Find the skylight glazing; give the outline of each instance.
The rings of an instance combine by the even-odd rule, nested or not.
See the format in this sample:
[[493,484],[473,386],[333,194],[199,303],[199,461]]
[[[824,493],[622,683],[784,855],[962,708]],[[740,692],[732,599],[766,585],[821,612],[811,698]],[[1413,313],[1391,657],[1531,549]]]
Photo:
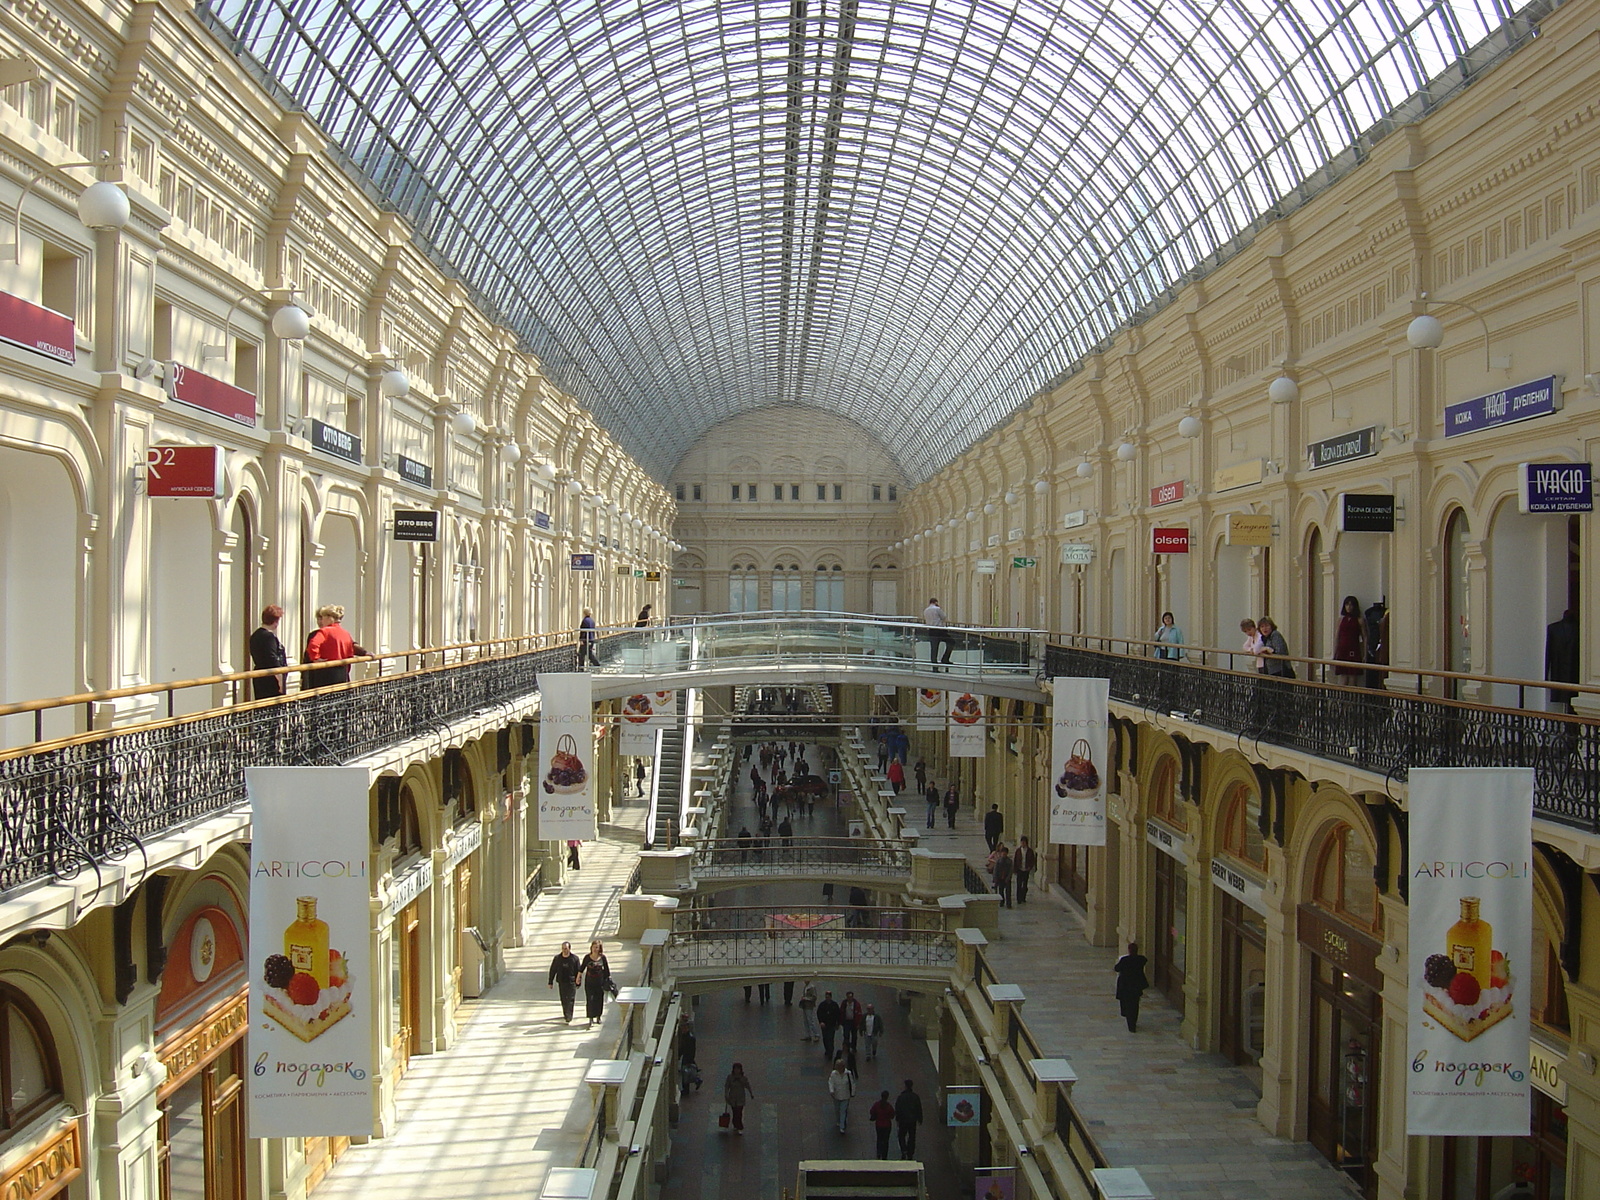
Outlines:
[[776,403],[815,404],[858,421],[882,439],[914,482],[940,468],[1118,328],[1250,231],[1263,214],[1292,205],[1353,162],[1395,121],[1415,119],[1518,44],[1556,0],[1516,8],[1499,0],[1132,0],[993,3],[986,0],[215,0],[208,13],[221,34],[315,117],[442,257],[659,479],[712,423]]

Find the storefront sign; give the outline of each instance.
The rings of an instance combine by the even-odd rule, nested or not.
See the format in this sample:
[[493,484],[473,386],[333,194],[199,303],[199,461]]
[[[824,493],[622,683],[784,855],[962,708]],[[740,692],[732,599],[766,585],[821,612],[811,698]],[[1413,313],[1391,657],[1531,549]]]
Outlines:
[[1593,485],[1590,463],[1520,463],[1518,469],[1519,511],[1523,513],[1554,514],[1593,511]]
[[945,693],[949,701],[948,714],[949,756],[955,758],[983,758],[986,752],[986,717],[983,697],[969,692],[953,691]]
[[1028,556],[1012,556],[1011,564],[1014,569],[1031,568],[1037,566],[1037,558]]
[[1226,519],[1225,544],[1245,546],[1271,546],[1273,532],[1271,515],[1266,513],[1229,513]]
[[540,673],[538,680],[541,699],[538,776],[534,785],[538,803],[536,837],[541,840],[593,839],[596,835],[596,812],[593,796],[593,773],[595,761],[592,709],[592,678],[584,672]]
[[662,578],[662,573],[658,570],[648,570],[643,573],[646,582],[660,582]]
[[311,443],[313,448],[359,465],[362,461],[361,439],[357,436],[313,418],[311,425]]
[[1157,554],[1189,554],[1189,530],[1185,527],[1153,527],[1152,532],[1152,553]]
[[1001,539],[999,533],[988,536],[986,545],[990,547],[999,546]]
[[1531,768],[1412,768],[1408,780],[1410,817],[1409,974],[1409,1059],[1406,1133],[1433,1136],[1527,1136],[1530,1128],[1530,1007],[1532,1000],[1533,847],[1532,838],[1534,774]]
[[1108,678],[1056,677],[1052,681],[1052,770],[1046,782],[1049,789],[1049,841],[1056,844],[1106,845],[1106,771],[1108,767],[1109,682]]
[[434,510],[395,510],[393,517],[393,540],[411,542],[437,542],[439,537],[439,512]]
[[1025,531],[1022,527],[1015,527],[1008,530],[1007,541],[1017,541],[1024,537]]
[[1067,529],[1077,528],[1086,525],[1088,519],[1086,510],[1080,509],[1063,515],[1063,527]]
[[1177,502],[1184,499],[1186,490],[1186,480],[1181,480],[1156,486],[1150,490],[1149,507],[1157,507]]
[[434,876],[431,857],[425,857],[391,885],[384,911],[388,916],[403,909],[412,903],[432,886]]
[[675,721],[677,713],[677,692],[669,690],[636,694],[624,698],[621,704],[621,716],[618,750],[621,754],[642,757],[655,757],[658,732]]
[[453,868],[481,847],[483,834],[483,824],[477,820],[471,820],[454,828],[448,841],[449,848],[447,856],[448,866]]
[[575,553],[570,555],[570,569],[574,571],[595,571],[595,555],[591,553]]
[[1060,546],[1060,562],[1065,565],[1083,565],[1091,563],[1094,558],[1094,548],[1091,544],[1075,543],[1068,543]]
[[1260,483],[1265,476],[1265,459],[1257,458],[1223,468],[1217,469],[1213,475],[1212,487],[1214,491],[1225,491]]
[[981,1124],[982,1087],[966,1085],[949,1085],[945,1087],[946,1098],[945,1105],[946,1125],[952,1128],[971,1127],[977,1129]]
[[551,517],[549,513],[541,510],[535,510],[533,514],[533,523],[535,528],[543,530],[549,530],[552,526]]
[[1212,880],[1215,886],[1232,896],[1253,911],[1264,916],[1268,913],[1262,885],[1243,873],[1232,868],[1219,859],[1213,859],[1211,865]]
[[1187,846],[1183,835],[1169,829],[1158,821],[1153,819],[1148,819],[1146,824],[1147,842],[1179,863],[1187,865],[1188,861]]
[[147,449],[146,493],[151,497],[190,497],[215,498],[220,495],[220,452],[217,446],[154,446]]
[[1301,904],[1297,910],[1297,940],[1320,957],[1327,960],[1373,990],[1381,990],[1384,985],[1377,961],[1381,946],[1375,940],[1356,931],[1324,910],[1310,904]]
[[75,362],[75,326],[72,318],[0,291],[0,340],[69,364]]
[[206,1016],[189,1032],[161,1050],[160,1060],[167,1077],[162,1086],[165,1093],[175,1091],[219,1049],[245,1030],[249,1023],[249,995],[239,995]]
[[1397,500],[1393,494],[1365,494],[1341,493],[1338,517],[1338,526],[1341,532],[1394,532]]
[[1563,1052],[1542,1042],[1536,1037],[1530,1042],[1530,1077],[1533,1086],[1548,1095],[1564,1108],[1567,1103],[1567,1084],[1562,1074],[1567,1059]]
[[48,1139],[0,1178],[0,1197],[4,1200],[45,1200],[58,1194],[82,1173],[80,1121],[74,1119],[68,1126]]
[[1308,468],[1314,470],[1376,455],[1379,449],[1378,426],[1369,426],[1307,444]]
[[245,779],[252,810],[249,965],[249,1137],[369,1136],[373,1130],[374,1037],[371,1029],[376,965],[370,942],[368,772],[365,767],[246,767]]
[[168,391],[169,397],[250,427],[256,426],[257,399],[254,394],[175,361],[171,364]]
[[398,455],[396,461],[396,472],[403,481],[425,489],[432,488],[432,468],[427,465],[403,455]]
[[945,694],[941,690],[917,688],[916,729],[926,731],[943,729],[947,723]]
[[1561,407],[1557,376],[1549,376],[1504,390],[1447,405],[1444,416],[1444,436],[1450,437],[1552,414]]

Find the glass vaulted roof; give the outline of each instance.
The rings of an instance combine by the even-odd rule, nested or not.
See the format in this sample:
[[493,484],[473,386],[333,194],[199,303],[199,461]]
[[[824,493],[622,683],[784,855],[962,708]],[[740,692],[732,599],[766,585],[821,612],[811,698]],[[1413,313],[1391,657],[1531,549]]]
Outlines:
[[1187,277],[1228,255],[1261,223],[1357,164],[1377,136],[1439,103],[1523,40],[1553,0],[1163,0],[212,0],[207,16],[237,51],[323,125],[425,241],[659,479],[710,425],[742,411],[783,403],[815,404],[855,420],[880,437],[915,482],[943,466],[1127,321],[1139,319]]

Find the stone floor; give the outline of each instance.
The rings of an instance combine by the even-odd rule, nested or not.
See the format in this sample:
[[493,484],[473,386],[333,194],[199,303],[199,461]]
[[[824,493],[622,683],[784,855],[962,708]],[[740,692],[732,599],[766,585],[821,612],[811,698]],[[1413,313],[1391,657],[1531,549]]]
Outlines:
[[[529,916],[527,947],[508,953],[509,975],[480,1001],[467,1003],[460,1040],[448,1052],[415,1058],[400,1091],[400,1120],[393,1137],[349,1150],[315,1194],[332,1200],[404,1200],[446,1197],[537,1197],[548,1166],[571,1163],[591,1118],[591,1099],[581,1079],[590,1059],[612,1043],[617,1015],[609,1009],[601,1037],[562,1023],[556,998],[543,986],[549,959],[563,938],[585,942],[630,871],[643,811],[637,804],[620,809],[611,838],[585,845],[584,868],[559,894],[542,896]],[[998,974],[1026,991],[1025,1018],[1047,1054],[1066,1056],[1077,1070],[1076,1101],[1113,1165],[1138,1167],[1158,1200],[1351,1200],[1357,1189],[1308,1145],[1272,1137],[1254,1120],[1256,1093],[1242,1070],[1181,1042],[1177,1015],[1157,998],[1147,999],[1138,1034],[1128,1034],[1112,996],[1114,951],[1088,946],[1071,903],[1036,889],[1028,904],[1000,913],[1002,935],[989,950]],[[873,1157],[875,1148],[865,1114],[877,1092],[913,1078],[931,1117],[937,1108],[932,1057],[907,1031],[905,1017],[889,993],[872,994],[890,1029],[879,1062],[865,1064],[848,1131],[842,1138],[831,1128],[821,1047],[800,1041],[800,1010],[783,1005],[781,980],[764,1007],[757,992],[747,1006],[739,989],[702,999],[695,1010],[705,1088],[687,1099],[662,1200],[777,1200],[794,1186],[794,1161],[809,1156]],[[722,1080],[735,1057],[744,1063],[757,1094],[742,1139],[717,1129]],[[927,1125],[918,1152],[929,1162],[930,1200],[972,1196],[971,1184],[955,1175],[941,1129]],[[933,848],[962,851],[977,865],[986,853],[975,813],[963,809],[953,833],[940,821],[924,842]],[[624,984],[638,968],[631,946],[608,945],[614,972]],[[759,897],[763,902],[821,900],[809,885],[788,884]],[[821,807],[810,825],[798,824],[798,835],[829,833],[837,816]],[[748,804],[747,772],[738,803]]]

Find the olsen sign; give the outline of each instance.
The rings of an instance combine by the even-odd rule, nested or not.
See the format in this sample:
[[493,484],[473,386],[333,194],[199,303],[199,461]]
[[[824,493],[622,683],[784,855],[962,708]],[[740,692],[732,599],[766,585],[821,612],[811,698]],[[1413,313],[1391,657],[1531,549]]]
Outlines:
[[1185,527],[1153,527],[1152,532],[1152,554],[1189,554],[1189,529]]
[[1177,502],[1184,499],[1186,490],[1186,480],[1180,480],[1153,487],[1150,491],[1149,507],[1157,507]]

